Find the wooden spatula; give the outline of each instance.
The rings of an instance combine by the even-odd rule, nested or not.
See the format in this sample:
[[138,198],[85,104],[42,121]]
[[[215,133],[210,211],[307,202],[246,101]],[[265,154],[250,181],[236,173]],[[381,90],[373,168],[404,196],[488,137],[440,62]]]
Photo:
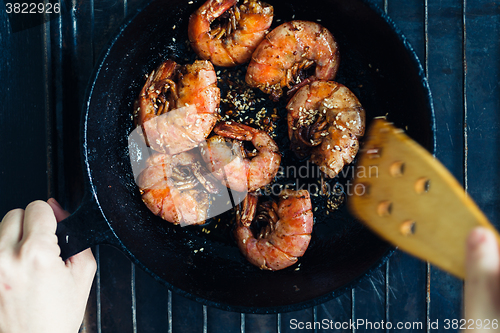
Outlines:
[[422,147],[410,138],[401,130],[396,128],[384,119],[379,118],[374,120],[367,134],[365,145],[359,155],[354,183],[352,187],[354,193],[347,201],[352,213],[383,238],[407,252],[431,263],[461,278],[465,278],[465,245],[466,237],[473,228],[480,225],[493,230],[500,241],[499,235],[482,212],[446,168]]

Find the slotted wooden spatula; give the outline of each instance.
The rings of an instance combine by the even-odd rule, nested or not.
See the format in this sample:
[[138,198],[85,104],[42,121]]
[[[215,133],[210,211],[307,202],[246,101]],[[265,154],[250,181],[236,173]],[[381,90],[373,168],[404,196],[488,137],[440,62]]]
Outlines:
[[465,278],[465,245],[466,237],[473,228],[480,225],[493,230],[500,241],[499,235],[478,207],[467,195],[462,187],[446,168],[429,153],[409,137],[401,130],[396,128],[384,119],[379,118],[374,120],[368,131],[365,144],[359,155],[353,187],[353,194],[347,201],[352,213],[383,238],[407,252],[431,263],[461,278]]

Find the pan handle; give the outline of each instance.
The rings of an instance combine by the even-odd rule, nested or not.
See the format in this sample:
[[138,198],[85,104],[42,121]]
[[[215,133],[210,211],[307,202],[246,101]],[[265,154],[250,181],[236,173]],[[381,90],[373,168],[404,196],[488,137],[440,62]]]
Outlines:
[[81,204],[74,213],[62,221],[58,223],[56,231],[59,246],[61,250],[60,256],[65,260],[74,255],[94,245],[106,243],[111,244],[116,237],[109,226],[101,212],[97,203],[93,195],[87,192],[84,196]]

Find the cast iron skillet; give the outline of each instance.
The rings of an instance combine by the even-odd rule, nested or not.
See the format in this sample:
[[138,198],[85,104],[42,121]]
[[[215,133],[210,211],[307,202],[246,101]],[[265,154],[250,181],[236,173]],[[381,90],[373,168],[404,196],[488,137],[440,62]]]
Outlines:
[[[131,117],[132,104],[144,83],[144,75],[152,70],[165,58],[174,58],[180,62],[191,61],[195,58],[186,42],[188,17],[202,2],[190,4],[185,0],[154,0],[124,25],[110,43],[94,72],[84,107],[81,132],[83,160],[88,182],[87,193],[81,206],[72,216],[59,225],[58,234],[64,258],[95,244],[108,243],[120,248],[131,260],[169,288],[201,303],[231,311],[261,313],[271,313],[298,310],[326,301],[347,290],[382,264],[393,251],[392,247],[375,236],[352,218],[344,206],[328,216],[323,209],[317,212],[312,241],[297,270],[295,266],[276,272],[262,271],[249,264],[239,252],[227,230],[211,235],[204,234],[201,227],[180,227],[166,223],[151,213],[143,204],[131,170],[127,139],[133,128]],[[318,20],[332,32],[340,45],[341,65],[336,80],[352,89],[366,109],[368,122],[375,116],[385,115],[399,127],[406,128],[407,133],[430,151],[434,151],[434,117],[430,93],[422,68],[407,41],[384,14],[372,5],[359,0],[268,0],[275,8],[276,19],[287,21],[293,19]],[[296,159],[285,148],[283,162],[293,164]],[[280,139],[281,146],[287,146],[286,137]]]

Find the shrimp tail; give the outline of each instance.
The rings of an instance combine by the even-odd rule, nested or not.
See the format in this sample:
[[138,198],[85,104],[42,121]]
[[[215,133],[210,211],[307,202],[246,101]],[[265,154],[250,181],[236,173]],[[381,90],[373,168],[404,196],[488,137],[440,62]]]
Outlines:
[[239,218],[242,225],[249,227],[255,217],[257,209],[258,197],[257,195],[250,193],[245,197],[245,198],[241,204],[240,218]]

